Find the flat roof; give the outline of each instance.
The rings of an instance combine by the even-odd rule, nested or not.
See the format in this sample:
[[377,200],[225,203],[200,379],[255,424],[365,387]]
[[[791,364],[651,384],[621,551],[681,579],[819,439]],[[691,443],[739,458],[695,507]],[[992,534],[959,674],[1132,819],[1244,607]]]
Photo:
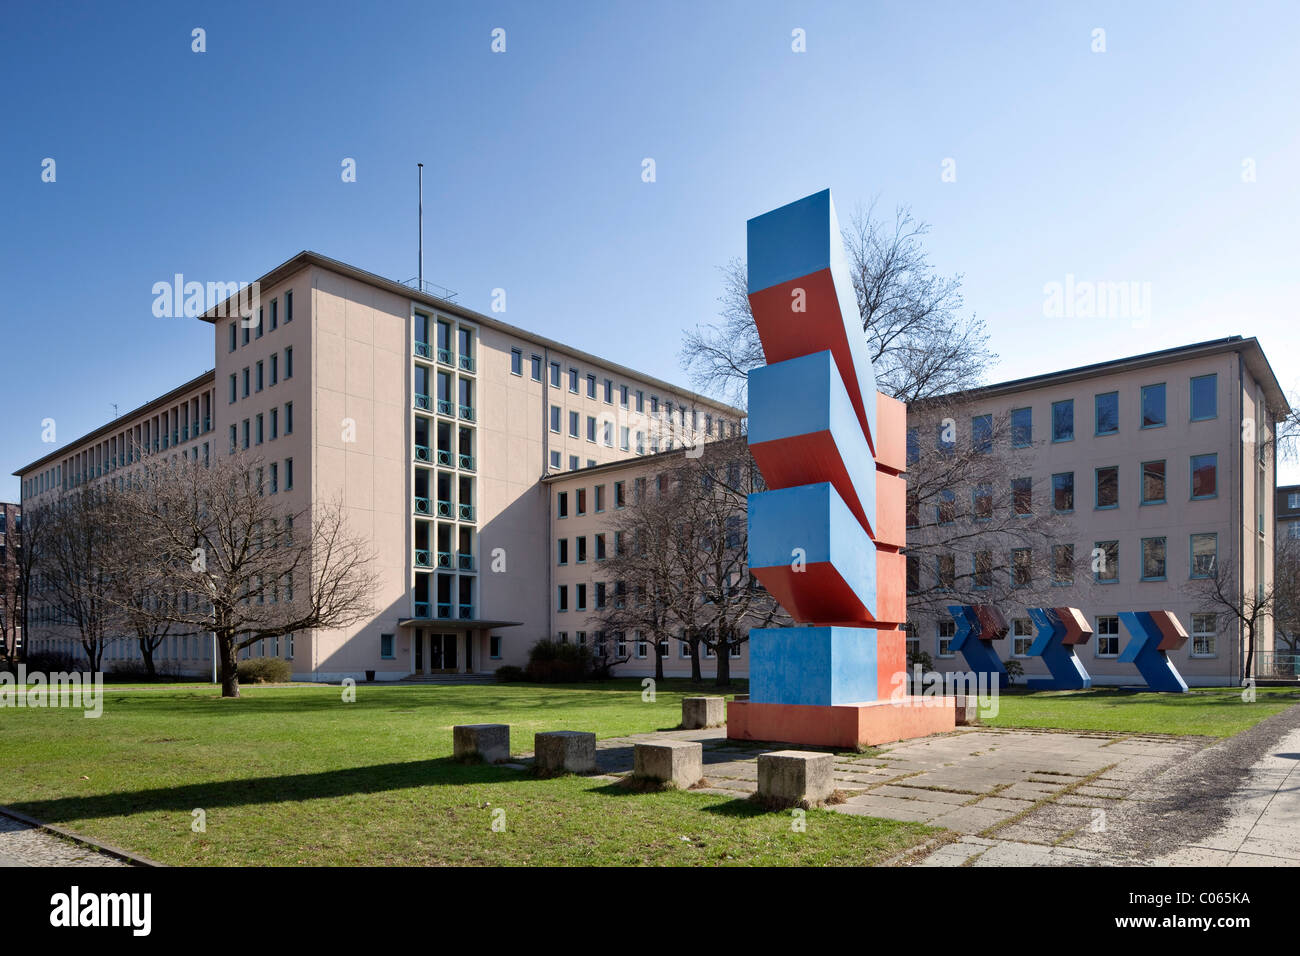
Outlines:
[[501,627],[522,626],[523,622],[511,621],[450,619],[438,618],[406,618],[397,620],[398,626],[438,626],[451,629],[466,628],[482,628],[491,629]]
[[122,415],[72,441],[65,443],[54,451],[12,473],[20,478],[24,473],[43,466],[67,454],[68,450],[79,445],[92,442],[121,428],[123,420],[144,415],[172,402],[186,392],[200,387],[208,383],[215,383],[215,369],[211,369],[162,395]]
[[[310,250],[303,250],[256,280],[262,285],[273,286],[299,271],[313,265],[338,273],[420,303],[428,307],[516,337],[544,348],[560,351],[589,363],[603,366],[627,377],[637,379],[719,409],[723,409],[739,417],[747,417],[746,411],[716,399],[643,373],[631,368],[502,321],[498,319]],[[212,323],[231,317],[225,306],[233,300],[238,302],[238,296],[231,296],[198,317]]]
[[1227,352],[1240,352],[1252,374],[1263,386],[1270,408],[1280,420],[1289,410],[1289,403],[1257,339],[1234,335],[1219,339],[1185,345],[1007,381],[926,398],[910,403],[909,407],[921,408],[945,401],[992,397],[1094,377],[1100,374],[1147,367]]

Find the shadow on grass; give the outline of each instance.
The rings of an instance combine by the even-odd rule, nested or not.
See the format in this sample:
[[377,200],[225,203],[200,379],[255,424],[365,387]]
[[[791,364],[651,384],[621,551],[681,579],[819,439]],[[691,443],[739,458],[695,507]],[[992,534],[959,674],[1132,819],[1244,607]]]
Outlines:
[[526,782],[533,779],[510,769],[482,764],[464,764],[450,757],[403,763],[391,763],[318,772],[199,783],[171,787],[16,802],[10,806],[50,824],[76,819],[122,817],[155,812],[180,812],[188,814],[195,808],[203,809],[284,803],[382,793],[432,786],[456,786]]

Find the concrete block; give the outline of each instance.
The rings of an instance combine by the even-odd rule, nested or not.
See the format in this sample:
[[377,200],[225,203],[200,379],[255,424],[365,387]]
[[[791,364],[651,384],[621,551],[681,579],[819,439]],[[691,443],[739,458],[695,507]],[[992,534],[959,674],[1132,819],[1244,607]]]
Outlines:
[[956,696],[953,699],[955,703],[956,726],[968,726],[978,724],[978,697]]
[[595,734],[587,732],[558,731],[535,734],[535,765],[539,770],[556,772],[593,773],[597,771]]
[[788,805],[816,805],[824,803],[834,792],[833,768],[835,759],[833,754],[790,750],[759,754],[758,761],[758,795],[769,803]]
[[635,743],[634,748],[634,777],[671,784],[680,789],[688,789],[702,779],[702,745],[697,742],[666,740],[653,743]]
[[687,697],[682,699],[682,719],[681,726],[685,729],[698,729],[725,725],[725,699],[721,697]]
[[475,724],[453,726],[453,739],[454,755],[457,760],[478,758],[487,763],[506,763],[510,757],[510,726],[505,724]]

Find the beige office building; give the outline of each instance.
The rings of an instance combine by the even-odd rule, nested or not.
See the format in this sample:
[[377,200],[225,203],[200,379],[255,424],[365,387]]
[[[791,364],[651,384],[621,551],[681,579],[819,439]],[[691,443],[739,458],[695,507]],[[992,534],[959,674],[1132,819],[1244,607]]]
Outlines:
[[[525,662],[529,645],[551,630],[551,517],[544,477],[740,433],[742,411],[435,296],[306,251],[260,278],[257,322],[227,318],[225,302],[204,313],[214,332],[214,370],[20,469],[23,505],[32,509],[85,482],[121,482],[137,448],[205,461],[234,447],[261,458],[269,491],[295,510],[328,500],[341,500],[352,529],[369,538],[378,557],[379,584],[374,618],[345,630],[298,634],[252,652],[292,658],[295,676],[305,680],[472,673]],[[33,607],[33,649],[54,648],[76,653],[76,638],[53,606]],[[163,647],[162,663],[182,672],[203,672],[211,667],[211,641],[178,636]],[[120,640],[106,654],[109,662],[136,658],[133,640]]]

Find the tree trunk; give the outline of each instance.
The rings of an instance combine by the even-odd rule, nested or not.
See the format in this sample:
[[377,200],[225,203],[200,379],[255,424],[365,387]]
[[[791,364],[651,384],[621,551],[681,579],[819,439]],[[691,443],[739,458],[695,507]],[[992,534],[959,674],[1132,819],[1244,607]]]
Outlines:
[[702,682],[702,678],[700,658],[700,639],[696,637],[689,641],[691,661],[691,681],[698,684]]
[[221,698],[240,698],[240,691],[237,667],[237,655],[232,641],[224,637],[219,637],[218,642],[220,661],[220,673],[222,689]]
[[145,665],[148,677],[152,680],[157,678],[157,674],[153,654],[154,650],[151,644],[147,639],[142,638],[138,640],[142,656]]
[[665,680],[664,673],[662,649],[657,640],[655,644],[655,678],[657,682],[662,682]]
[[1252,676],[1253,668],[1253,660],[1255,648],[1255,641],[1254,624],[1247,625],[1248,645],[1243,678],[1243,682]]
[[719,687],[727,687],[731,685],[730,672],[730,641],[724,641],[720,639],[716,650],[717,658],[716,679],[715,684]]

